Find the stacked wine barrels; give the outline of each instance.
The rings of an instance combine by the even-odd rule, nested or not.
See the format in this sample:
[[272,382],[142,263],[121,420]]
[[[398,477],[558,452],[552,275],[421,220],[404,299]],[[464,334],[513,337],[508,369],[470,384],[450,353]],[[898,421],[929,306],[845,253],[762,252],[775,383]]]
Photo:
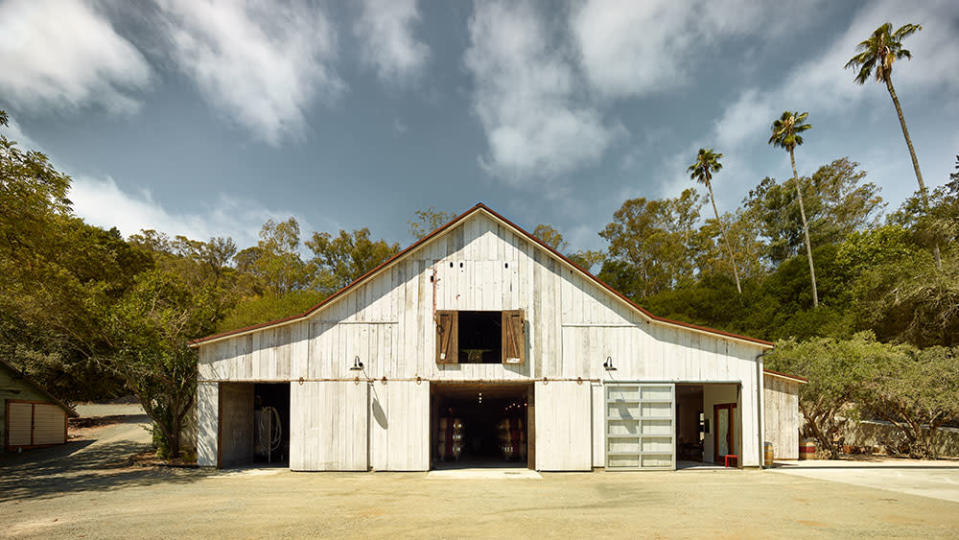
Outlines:
[[524,459],[526,455],[526,436],[522,420],[518,418],[503,418],[497,425],[499,447],[505,460],[520,459]]
[[464,426],[462,420],[458,418],[443,417],[439,419],[438,448],[438,454],[441,460],[453,459],[458,460],[463,451],[464,443]]

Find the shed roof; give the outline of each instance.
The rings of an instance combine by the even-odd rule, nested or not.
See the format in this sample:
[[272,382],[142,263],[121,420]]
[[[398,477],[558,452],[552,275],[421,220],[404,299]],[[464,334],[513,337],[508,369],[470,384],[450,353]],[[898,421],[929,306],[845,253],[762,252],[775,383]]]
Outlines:
[[252,332],[270,327],[282,325],[305,319],[344,296],[347,292],[371,279],[379,273],[475,214],[484,213],[540,247],[552,256],[581,274],[604,289],[619,300],[652,322],[718,336],[757,345],[766,348],[772,348],[774,344],[769,341],[657,316],[637,304],[535,236],[499,214],[481,202],[406,248],[303,313],[283,318],[196,339],[190,342],[191,347],[197,347],[204,344]]
[[73,408],[63,402],[54,396],[11,364],[0,357],[0,366],[8,370],[13,374],[15,379],[26,385],[31,387],[36,391],[47,398],[50,402],[62,408],[69,417],[77,417],[78,415]]

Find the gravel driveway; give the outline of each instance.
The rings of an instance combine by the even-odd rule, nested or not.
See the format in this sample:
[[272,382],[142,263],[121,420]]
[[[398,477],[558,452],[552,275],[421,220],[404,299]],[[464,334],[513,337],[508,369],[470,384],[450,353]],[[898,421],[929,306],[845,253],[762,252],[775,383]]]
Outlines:
[[543,473],[541,478],[501,479],[427,478],[426,473],[295,473],[282,469],[245,469],[225,471],[130,466],[127,456],[144,448],[149,439],[142,416],[131,415],[127,422],[94,430],[93,438],[0,462],[0,536],[33,538],[200,537],[516,537],[750,537],[857,536],[954,537],[959,529],[959,502],[782,472],[726,470],[634,473]]

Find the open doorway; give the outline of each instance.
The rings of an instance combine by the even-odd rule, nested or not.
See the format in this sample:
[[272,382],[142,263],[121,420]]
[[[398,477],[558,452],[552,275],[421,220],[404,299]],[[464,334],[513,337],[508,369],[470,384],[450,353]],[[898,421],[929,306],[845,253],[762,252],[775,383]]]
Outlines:
[[220,468],[255,465],[262,466],[288,466],[289,454],[290,398],[290,386],[288,382],[280,383],[221,383],[219,392],[218,463]]
[[677,469],[700,468],[721,468],[727,465],[740,467],[742,440],[741,417],[739,401],[740,385],[735,383],[687,383],[676,385],[676,439]]
[[289,461],[290,421],[290,383],[257,383],[254,389],[254,456],[253,460],[254,464],[267,465],[288,466]]
[[523,467],[534,468],[533,428],[533,388],[529,383],[451,383],[431,383],[431,460],[433,469],[468,468],[508,468]]
[[676,434],[677,468],[693,465],[704,463],[704,452],[707,424],[703,403],[703,385],[681,385],[677,384],[675,392],[676,396]]

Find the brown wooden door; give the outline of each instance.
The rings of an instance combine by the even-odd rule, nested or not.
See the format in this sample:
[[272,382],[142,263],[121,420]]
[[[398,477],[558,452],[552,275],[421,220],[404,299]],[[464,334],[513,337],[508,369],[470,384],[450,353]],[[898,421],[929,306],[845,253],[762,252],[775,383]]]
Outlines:
[[714,423],[713,428],[714,438],[713,455],[715,463],[723,463],[725,455],[731,454],[738,455],[735,446],[735,403],[729,403],[714,405]]

